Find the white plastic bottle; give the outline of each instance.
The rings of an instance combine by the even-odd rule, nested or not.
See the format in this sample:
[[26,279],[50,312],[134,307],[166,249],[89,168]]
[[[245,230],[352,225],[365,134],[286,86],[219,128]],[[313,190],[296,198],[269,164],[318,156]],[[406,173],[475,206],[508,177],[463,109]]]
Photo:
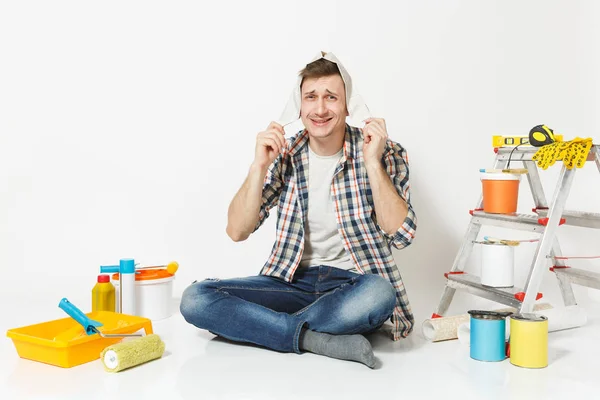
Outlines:
[[120,280],[119,284],[120,294],[121,313],[131,315],[136,315],[136,305],[135,282],[135,263],[133,259],[121,259],[119,264],[120,268]]

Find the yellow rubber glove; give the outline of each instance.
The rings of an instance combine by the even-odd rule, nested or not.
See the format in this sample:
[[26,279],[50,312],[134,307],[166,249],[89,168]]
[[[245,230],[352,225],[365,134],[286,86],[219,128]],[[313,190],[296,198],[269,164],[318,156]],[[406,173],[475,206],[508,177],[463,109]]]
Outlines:
[[532,159],[537,162],[538,166],[545,170],[550,166],[554,165],[557,160],[562,160],[568,170],[574,168],[572,167],[582,168],[587,158],[592,145],[592,138],[586,138],[584,139],[579,137],[567,142],[555,142],[551,144],[543,146],[536,152]]

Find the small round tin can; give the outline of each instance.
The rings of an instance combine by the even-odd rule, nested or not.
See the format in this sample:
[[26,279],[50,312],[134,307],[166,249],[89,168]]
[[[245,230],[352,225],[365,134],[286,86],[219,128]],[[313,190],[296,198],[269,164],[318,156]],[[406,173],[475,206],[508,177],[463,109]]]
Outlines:
[[481,311],[482,310],[471,310],[467,312],[471,315],[470,324],[470,357],[476,360],[493,362],[505,360],[506,356],[506,348],[505,337],[506,317],[510,315],[510,312]]
[[512,315],[510,321],[510,362],[514,365],[526,368],[545,368],[548,364],[548,321],[547,317],[539,315],[527,313]]

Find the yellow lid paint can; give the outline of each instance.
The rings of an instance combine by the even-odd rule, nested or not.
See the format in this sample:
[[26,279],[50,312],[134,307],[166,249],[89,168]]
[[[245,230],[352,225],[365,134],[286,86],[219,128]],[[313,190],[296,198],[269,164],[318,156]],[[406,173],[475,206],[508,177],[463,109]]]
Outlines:
[[510,362],[514,365],[526,368],[545,368],[548,364],[548,321],[547,317],[534,314],[522,313],[524,314],[515,314],[510,317]]

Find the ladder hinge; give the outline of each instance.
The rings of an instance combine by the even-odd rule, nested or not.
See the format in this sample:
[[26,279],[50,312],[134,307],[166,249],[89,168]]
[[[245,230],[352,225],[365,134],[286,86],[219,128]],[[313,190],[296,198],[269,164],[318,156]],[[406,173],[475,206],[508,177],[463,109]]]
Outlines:
[[[518,292],[517,294],[516,292],[514,296],[518,301],[523,302],[523,301],[525,297],[525,292]],[[538,292],[536,296],[536,300],[538,300],[542,298],[543,296],[543,294],[539,292]]]
[[464,272],[463,271],[459,271],[451,272],[453,271],[445,273],[444,272],[444,276],[447,280],[448,276],[449,275],[464,274]]
[[[538,222],[540,225],[547,226],[549,218],[545,217],[546,218],[542,218],[538,219]],[[563,225],[566,221],[566,219],[565,218],[561,218],[559,224],[559,225]]]
[[554,267],[550,267],[549,269],[551,272],[555,272],[555,269],[557,269],[572,268],[569,266],[552,266]]

